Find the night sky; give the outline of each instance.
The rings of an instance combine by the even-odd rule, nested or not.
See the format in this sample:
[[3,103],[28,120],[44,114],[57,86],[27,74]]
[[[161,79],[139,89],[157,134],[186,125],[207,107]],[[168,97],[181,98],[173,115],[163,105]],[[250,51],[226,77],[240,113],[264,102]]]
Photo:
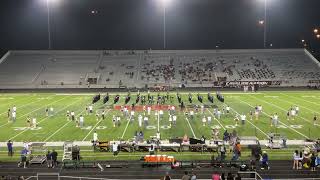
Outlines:
[[[50,9],[52,44],[53,49],[163,49],[163,6],[159,0],[52,0]],[[264,0],[171,0],[166,7],[166,29],[167,49],[214,49],[218,46],[223,49],[238,48],[263,48],[263,27],[257,22],[264,19]],[[291,48],[302,47],[301,39],[305,39],[313,48],[320,49],[320,42],[313,33],[313,29],[318,27],[320,32],[320,0],[268,0],[267,33],[268,45],[272,44],[274,48]],[[0,0],[0,19],[1,23],[0,34],[0,49],[48,49],[47,16],[46,0]],[[98,12],[92,14],[92,10]]]

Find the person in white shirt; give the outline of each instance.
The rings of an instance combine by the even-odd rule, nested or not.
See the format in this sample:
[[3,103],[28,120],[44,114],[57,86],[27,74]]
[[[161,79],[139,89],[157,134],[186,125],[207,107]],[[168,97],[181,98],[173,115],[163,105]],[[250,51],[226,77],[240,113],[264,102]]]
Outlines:
[[206,124],[206,117],[204,115],[202,119],[203,126],[207,125]]
[[278,115],[279,114],[275,113],[272,118],[272,121],[271,126],[273,126],[274,124],[275,128],[278,124]]
[[148,117],[146,115],[144,118],[144,125],[145,127],[148,126]]
[[124,117],[128,117],[129,113],[127,107],[124,107],[123,109],[123,113]]
[[242,124],[243,126],[245,123],[246,119],[246,115],[244,114],[240,116]]
[[171,113],[172,115],[175,114],[175,106],[171,106]]
[[160,110],[159,113],[159,118],[162,119],[163,118],[163,114],[164,114],[163,110]]
[[16,120],[16,111],[13,111],[11,116],[12,118],[12,122],[15,122]]
[[93,106],[91,105],[89,105],[88,110],[89,108],[89,113],[92,114],[93,112]]
[[169,123],[171,127],[172,124],[172,115],[169,115]]
[[201,114],[204,114],[204,105],[201,105]]
[[15,112],[16,112],[17,109],[15,105],[14,105],[12,109],[14,113]]
[[98,109],[96,112],[96,121],[100,121],[99,120],[100,115]]
[[193,120],[194,118],[194,111],[192,109],[190,112],[190,119]]
[[208,116],[207,119],[208,125],[211,125],[212,120],[211,116]]
[[226,113],[229,114],[230,112],[230,107],[228,105],[226,108]]
[[237,114],[234,119],[235,123],[235,126],[238,126],[239,118]]
[[138,122],[140,129],[142,126],[142,120],[143,118],[141,114],[139,114],[138,118]]
[[116,118],[114,114],[112,118],[113,127],[116,127]]
[[105,110],[103,110],[101,114],[102,121],[103,120],[105,120]]
[[149,105],[147,108],[147,113],[149,117],[151,114],[151,107]]
[[53,116],[54,111],[53,107],[50,107],[49,113],[50,111],[50,116]]
[[293,121],[296,115],[296,111],[293,107],[291,110],[291,115]]
[[84,117],[81,115],[80,114],[79,121],[79,126],[81,129],[84,125]]
[[118,154],[118,145],[115,141],[112,146],[113,155],[115,158]]
[[259,105],[258,108],[259,113],[262,113],[262,105]]
[[116,118],[116,123],[118,127],[120,126],[121,122],[121,118],[122,117],[118,116]]
[[218,108],[217,113],[217,119],[221,119],[221,112]]
[[134,121],[135,110],[134,112],[133,109],[130,113],[130,122]]
[[93,136],[93,141],[94,143],[98,142],[98,135],[96,131],[94,131]]
[[74,121],[75,119],[75,112],[73,111],[72,110],[70,114],[71,116],[71,120]]
[[297,106],[295,107],[296,115],[300,114],[299,113],[299,107]]
[[33,128],[36,128],[37,126],[37,122],[35,117],[33,117],[32,120],[32,124]]
[[70,112],[71,111],[67,110],[66,115],[68,122],[70,119]]
[[177,117],[178,116],[174,115],[172,117],[172,121],[174,127],[176,125]]

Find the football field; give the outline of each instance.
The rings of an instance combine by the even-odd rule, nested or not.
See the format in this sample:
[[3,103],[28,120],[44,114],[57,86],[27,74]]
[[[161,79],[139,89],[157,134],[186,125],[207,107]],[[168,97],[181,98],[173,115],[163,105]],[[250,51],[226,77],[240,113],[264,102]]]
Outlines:
[[[126,93],[119,93],[120,99],[118,103],[114,104],[113,101],[117,93],[110,93],[110,100],[105,104],[101,103],[105,93],[101,93],[101,100],[93,105],[94,111],[92,114],[87,114],[85,107],[91,104],[94,93],[63,94],[47,93],[0,93],[0,141],[3,142],[10,140],[17,142],[27,141],[32,142],[38,141],[42,142],[61,141],[92,141],[94,131],[97,131],[99,140],[104,141],[121,140],[129,140],[133,138],[136,131],[143,131],[145,139],[155,136],[158,129],[161,134],[161,139],[169,139],[175,137],[182,137],[186,134],[190,137],[200,138],[203,134],[209,140],[212,134],[212,127],[220,130],[220,138],[225,130],[231,132],[235,129],[240,136],[256,136],[260,139],[267,139],[268,133],[279,133],[290,140],[297,139],[301,140],[309,138],[313,139],[320,138],[320,124],[319,120],[320,110],[320,91],[263,91],[255,93],[248,93],[228,91],[226,92],[221,92],[225,99],[224,104],[216,99],[215,92],[211,92],[214,97],[214,104],[208,101],[206,92],[180,92],[183,101],[186,107],[183,113],[178,106],[178,102],[175,91],[168,94],[173,97],[172,102],[166,101],[165,105],[176,105],[177,122],[175,126],[170,126],[169,117],[169,113],[166,109],[162,118],[155,114],[153,109],[149,118],[149,123],[147,127],[139,127],[138,122],[138,115],[144,112],[136,110],[134,121],[128,121],[120,110],[116,110],[114,106],[123,106],[125,102]],[[80,114],[84,116],[84,128],[76,127],[75,121],[67,120],[66,111],[74,111],[78,120]],[[220,119],[214,118],[213,108],[217,106],[220,110],[229,105],[232,112],[223,114]],[[254,110],[256,105],[261,105],[263,110],[258,120],[255,120],[255,117],[251,120],[249,112]],[[287,120],[287,111],[294,106],[298,106],[300,110],[298,115],[293,119]],[[200,111],[196,113],[194,105],[203,105],[197,99],[197,93],[200,93],[203,97],[203,104],[205,108],[203,115]],[[8,108],[12,108],[15,104],[17,108],[17,115],[16,122],[12,122],[8,114]],[[245,114],[247,117],[246,123],[235,125],[234,118],[236,114]],[[270,117],[276,113],[279,115],[279,122],[278,126],[270,126]],[[37,119],[37,127],[28,127],[27,120],[28,117]],[[112,119],[113,115],[121,117],[120,126],[113,127]],[[203,124],[202,121],[203,116],[212,117],[212,124]],[[131,101],[126,104],[129,106],[136,101],[137,93],[131,92]],[[104,110],[106,115],[105,120],[96,117],[96,111],[101,112]],[[189,112],[191,108],[194,109],[195,115],[193,121],[185,112]],[[53,116],[46,116],[45,108],[53,108]],[[189,103],[188,98],[189,93],[193,94],[193,104]],[[313,120],[314,115],[317,115],[318,119],[315,126]],[[150,93],[156,98],[159,93]],[[142,106],[140,101],[135,107]],[[147,95],[146,91],[141,93],[141,95]],[[165,96],[165,91],[159,94]]]

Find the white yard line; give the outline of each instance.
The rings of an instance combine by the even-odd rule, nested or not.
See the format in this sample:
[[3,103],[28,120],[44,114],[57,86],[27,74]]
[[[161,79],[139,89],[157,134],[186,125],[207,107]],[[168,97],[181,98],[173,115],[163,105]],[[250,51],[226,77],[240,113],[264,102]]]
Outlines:
[[4,126],[5,126],[11,122],[8,122],[0,126],[0,128]]
[[121,137],[122,140],[127,130],[128,126],[130,122],[130,120],[128,120],[128,121],[125,128]]
[[[52,134],[43,141],[46,142],[51,138],[57,133],[60,131],[71,122],[73,121],[71,120],[70,120],[66,123]],[[85,110],[84,110],[79,113],[78,114],[76,117],[79,117],[81,113],[82,114]],[[79,99],[78,101],[80,101]]]
[[[286,125],[286,124],[279,120],[280,123],[286,127],[297,133],[302,136],[308,139],[308,136],[307,136],[296,130],[292,128],[291,127]],[[252,105],[242,100],[238,99],[240,101],[244,103],[253,108],[254,108]],[[269,103],[265,101],[257,98],[253,96],[252,97],[258,100],[263,102],[267,103]],[[263,115],[264,114],[270,117],[271,115],[268,114],[263,111]]]
[[298,98],[294,96],[289,96],[283,93],[279,93],[285,96],[299,100],[301,100],[312,104],[319,105],[320,105],[319,103],[315,103],[315,102],[308,101],[302,98]]
[[226,129],[222,124],[217,118],[216,119],[214,115],[208,108],[207,110],[213,117],[212,118],[217,121],[224,130],[226,130]]
[[[15,138],[26,131],[30,129],[26,129],[22,131],[14,136],[10,138],[11,140]],[[66,106],[62,109],[58,111],[57,112],[57,113],[60,112],[70,106],[77,102],[78,101],[74,102],[70,104],[67,106]],[[56,103],[68,97],[65,97],[57,101],[51,102],[53,103],[47,104],[50,105]],[[42,120],[37,123],[38,124],[39,124],[45,120],[49,118],[49,116],[42,119]]]
[[187,117],[185,118],[190,128],[194,138],[196,138],[196,136],[192,127],[190,123],[188,118]]
[[[95,125],[89,132],[82,140],[84,143],[85,140],[96,127],[102,120],[100,119]],[[110,108],[106,113],[105,115],[107,115],[110,110]]]

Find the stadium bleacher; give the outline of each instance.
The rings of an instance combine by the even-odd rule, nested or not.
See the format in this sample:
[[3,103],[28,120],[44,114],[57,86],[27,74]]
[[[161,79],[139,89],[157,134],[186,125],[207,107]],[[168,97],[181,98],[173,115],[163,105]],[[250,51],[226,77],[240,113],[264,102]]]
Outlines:
[[91,87],[105,88],[117,88],[123,84],[127,87],[141,87],[165,84],[169,84],[173,87],[178,87],[182,85],[189,87],[212,87],[215,82],[242,81],[278,81],[277,86],[307,86],[310,80],[320,80],[320,66],[318,61],[307,51],[303,49],[267,49],[265,50],[194,50],[188,51],[184,50],[170,51],[151,50],[149,51],[10,51],[9,55],[3,58],[0,64],[0,80],[1,88],[47,88],[51,87],[58,88],[70,88],[87,87],[89,81]]

